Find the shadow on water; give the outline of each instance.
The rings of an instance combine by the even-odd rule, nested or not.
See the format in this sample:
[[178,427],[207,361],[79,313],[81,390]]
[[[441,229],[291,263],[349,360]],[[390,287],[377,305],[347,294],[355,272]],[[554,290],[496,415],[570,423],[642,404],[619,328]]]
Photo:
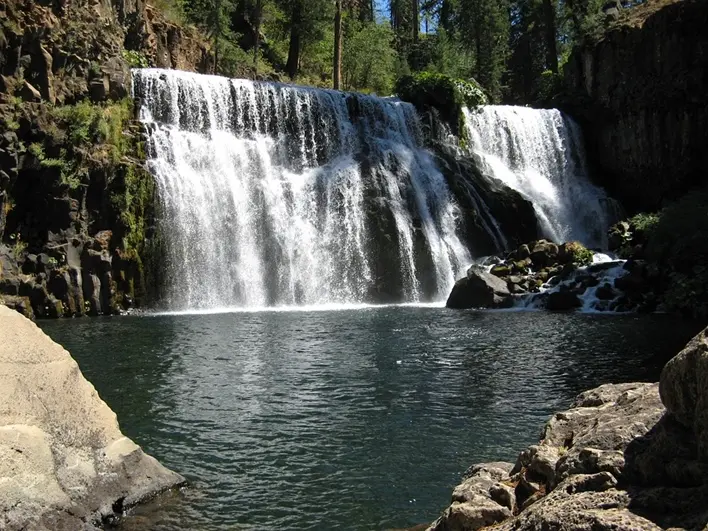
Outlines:
[[686,342],[699,327],[664,316],[601,316],[570,314],[449,311],[443,308],[385,307],[333,312],[276,312],[146,316],[41,322],[47,333],[70,350],[86,375],[119,417],[122,429],[164,464],[188,477],[193,485],[181,493],[171,493],[133,511],[120,528],[162,530],[193,529],[208,530],[281,528],[296,529],[379,529],[411,526],[433,520],[449,500],[450,490],[471,463],[489,460],[513,460],[520,449],[536,441],[543,424],[553,411],[567,407],[576,393],[602,383],[657,379],[661,365]]

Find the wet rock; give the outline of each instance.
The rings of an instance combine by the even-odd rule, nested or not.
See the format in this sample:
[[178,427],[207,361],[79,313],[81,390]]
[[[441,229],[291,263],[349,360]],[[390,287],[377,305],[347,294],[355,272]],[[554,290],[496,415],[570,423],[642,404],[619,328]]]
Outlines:
[[615,298],[616,294],[612,287],[609,283],[606,283],[601,286],[595,291],[595,295],[598,299],[603,300],[611,300]]
[[10,295],[15,296],[19,295],[20,280],[16,278],[7,278],[0,280],[0,294]]
[[22,269],[23,273],[28,274],[33,274],[38,272],[37,264],[38,260],[37,255],[33,254],[28,254],[25,259],[22,265]]
[[582,302],[576,293],[568,291],[554,291],[556,292],[549,293],[546,302],[546,309],[552,311],[566,311],[573,310],[582,306]]
[[9,308],[15,310],[28,319],[34,320],[34,313],[29,298],[25,297],[9,295],[2,295],[0,298],[0,305],[5,304]]
[[536,268],[541,268],[549,266],[555,263],[559,253],[559,246],[545,240],[541,240],[534,243],[531,249],[530,257],[533,263]]
[[513,306],[513,300],[505,281],[496,276],[472,266],[468,271],[466,277],[456,282],[446,304],[448,308],[464,309],[469,308],[504,308]]
[[519,260],[524,260],[531,257],[531,252],[528,245],[526,244],[522,244],[517,250],[516,254],[516,258]]
[[508,277],[511,273],[511,268],[505,265],[496,265],[491,268],[490,271],[491,274],[501,278]]

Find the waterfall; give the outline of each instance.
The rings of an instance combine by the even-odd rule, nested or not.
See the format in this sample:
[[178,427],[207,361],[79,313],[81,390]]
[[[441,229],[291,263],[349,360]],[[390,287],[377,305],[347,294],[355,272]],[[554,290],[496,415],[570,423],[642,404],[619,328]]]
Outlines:
[[516,190],[533,203],[544,236],[556,242],[577,240],[591,247],[606,248],[606,229],[617,218],[618,209],[615,203],[607,197],[604,191],[591,183],[588,177],[582,140],[579,128],[572,120],[557,110],[543,110],[511,106],[484,106],[474,110],[465,109],[465,125],[471,153],[477,158],[485,174]]
[[140,118],[148,130],[148,168],[157,181],[160,211],[159,220],[165,255],[165,304],[171,310],[382,302],[411,302],[443,299],[472,259],[457,235],[461,214],[444,178],[423,146],[420,124],[412,105],[395,100],[273,83],[236,80],[169,70],[143,69],[133,71],[133,93],[140,105]]

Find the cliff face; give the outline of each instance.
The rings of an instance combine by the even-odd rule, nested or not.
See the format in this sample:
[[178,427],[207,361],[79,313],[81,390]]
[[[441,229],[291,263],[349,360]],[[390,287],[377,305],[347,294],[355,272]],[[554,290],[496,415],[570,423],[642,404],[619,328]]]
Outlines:
[[565,75],[574,92],[581,95],[569,110],[584,123],[590,154],[596,164],[596,172],[602,184],[630,210],[656,210],[668,199],[674,199],[707,179],[708,155],[708,94],[705,89],[708,75],[708,4],[700,0],[648,0],[646,5],[626,10],[615,26],[600,41],[575,50],[566,68]]
[[0,297],[26,314],[49,317],[117,312],[143,302],[150,288],[150,257],[155,246],[153,235],[154,183],[143,167],[142,127],[133,121],[133,103],[130,97],[130,67],[153,66],[201,71],[210,69],[210,48],[197,32],[168,22],[142,0],[6,0],[0,4],[0,193]]

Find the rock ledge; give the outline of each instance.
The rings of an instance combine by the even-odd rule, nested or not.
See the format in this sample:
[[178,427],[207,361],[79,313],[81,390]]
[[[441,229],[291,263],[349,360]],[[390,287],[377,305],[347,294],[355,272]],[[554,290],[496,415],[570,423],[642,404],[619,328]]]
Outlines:
[[678,355],[667,364],[661,376],[661,399],[657,383],[607,384],[580,394],[569,410],[557,413],[546,424],[539,444],[531,446],[520,453],[515,464],[493,463],[475,465],[469,469],[463,482],[454,489],[451,504],[427,531],[472,531],[493,525],[497,531],[625,531],[671,529],[708,530],[708,432],[705,411],[708,400],[708,342],[705,329]]

